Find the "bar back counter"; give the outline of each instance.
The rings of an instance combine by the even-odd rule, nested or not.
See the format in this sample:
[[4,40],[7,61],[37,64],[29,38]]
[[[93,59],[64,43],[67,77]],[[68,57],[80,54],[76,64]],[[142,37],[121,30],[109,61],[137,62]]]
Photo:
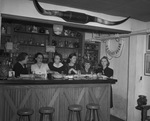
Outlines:
[[32,108],[34,110],[34,114],[32,116],[32,121],[39,121],[40,115],[39,116],[39,111],[40,107],[46,106],[50,106],[55,108],[54,117],[54,121],[67,121],[68,113],[68,106],[72,104],[80,104],[82,107],[81,116],[82,120],[84,120],[86,111],[86,105],[90,103],[95,103],[100,105],[100,112],[102,116],[103,121],[110,121],[110,90],[111,84],[114,84],[118,81],[114,79],[101,80],[103,79],[89,80],[36,80],[31,80],[25,79],[27,80],[19,79],[13,79],[9,80],[0,80],[0,121],[18,121],[17,110],[24,107],[28,108]]

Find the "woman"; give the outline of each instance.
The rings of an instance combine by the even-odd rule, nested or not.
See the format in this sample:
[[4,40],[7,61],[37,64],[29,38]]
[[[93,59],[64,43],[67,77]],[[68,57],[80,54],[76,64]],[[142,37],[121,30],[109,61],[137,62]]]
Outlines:
[[15,73],[15,77],[18,77],[23,76],[27,74],[28,74],[28,70],[26,65],[28,61],[28,54],[24,52],[23,52],[19,54],[17,58],[17,62],[14,66],[13,69]]
[[100,69],[99,67],[96,71],[96,73],[99,73],[106,76],[110,78],[111,77],[113,77],[113,69],[109,68],[110,63],[107,57],[105,56],[103,56],[100,61]]
[[68,61],[67,66],[67,72],[65,73],[70,74],[77,74],[80,70],[80,66],[76,63],[77,59],[77,57],[75,53],[73,53],[69,55],[68,59],[67,63]]
[[81,74],[89,74],[93,73],[93,70],[91,68],[91,63],[89,61],[85,61],[83,65],[83,68],[81,70]]
[[48,64],[44,64],[43,61],[44,56],[43,55],[42,53],[39,53],[35,54],[35,61],[36,63],[32,65],[31,66],[31,71],[34,75],[35,73],[35,76],[45,78],[47,78],[47,73],[50,73],[51,72],[48,66]]
[[48,64],[48,65],[50,69],[53,73],[57,73],[61,74],[65,73],[65,67],[63,63],[62,62],[62,55],[58,53],[55,53],[54,55],[53,62]]
[[[103,56],[100,61],[100,68],[96,70],[96,73],[99,73],[106,76],[110,78],[113,77],[113,69],[109,68],[110,63],[107,57],[105,56]],[[113,97],[112,92],[112,88],[111,86],[111,90],[110,94],[111,92],[110,97],[110,101],[111,99],[110,104],[110,108],[114,107],[113,106],[113,99],[112,95]]]

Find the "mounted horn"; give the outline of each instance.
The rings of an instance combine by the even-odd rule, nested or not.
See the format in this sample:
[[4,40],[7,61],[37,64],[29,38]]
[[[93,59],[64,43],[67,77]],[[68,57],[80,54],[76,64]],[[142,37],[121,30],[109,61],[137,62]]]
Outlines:
[[92,16],[82,13],[75,12],[69,11],[64,11],[50,10],[46,10],[42,8],[39,4],[37,0],[33,0],[33,2],[38,12],[43,15],[54,16],[60,17],[61,18],[68,22],[82,23],[85,24],[89,22],[95,22],[106,25],[118,25],[128,20],[131,17],[128,17],[120,21],[112,21],[104,20],[104,19]]

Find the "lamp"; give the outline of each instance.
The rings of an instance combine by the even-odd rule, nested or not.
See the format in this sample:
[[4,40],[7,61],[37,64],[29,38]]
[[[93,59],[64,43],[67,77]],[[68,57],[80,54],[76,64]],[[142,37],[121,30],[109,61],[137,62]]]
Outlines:
[[61,25],[55,25],[54,23],[53,28],[53,30],[56,35],[60,35],[61,34],[63,30],[63,26]]

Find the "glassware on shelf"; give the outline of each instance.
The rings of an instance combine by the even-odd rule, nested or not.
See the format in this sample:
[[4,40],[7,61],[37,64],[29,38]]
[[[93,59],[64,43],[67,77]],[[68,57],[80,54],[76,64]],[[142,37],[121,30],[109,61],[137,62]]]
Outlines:
[[1,33],[4,34],[6,34],[6,26],[5,28],[2,24],[1,31]]

